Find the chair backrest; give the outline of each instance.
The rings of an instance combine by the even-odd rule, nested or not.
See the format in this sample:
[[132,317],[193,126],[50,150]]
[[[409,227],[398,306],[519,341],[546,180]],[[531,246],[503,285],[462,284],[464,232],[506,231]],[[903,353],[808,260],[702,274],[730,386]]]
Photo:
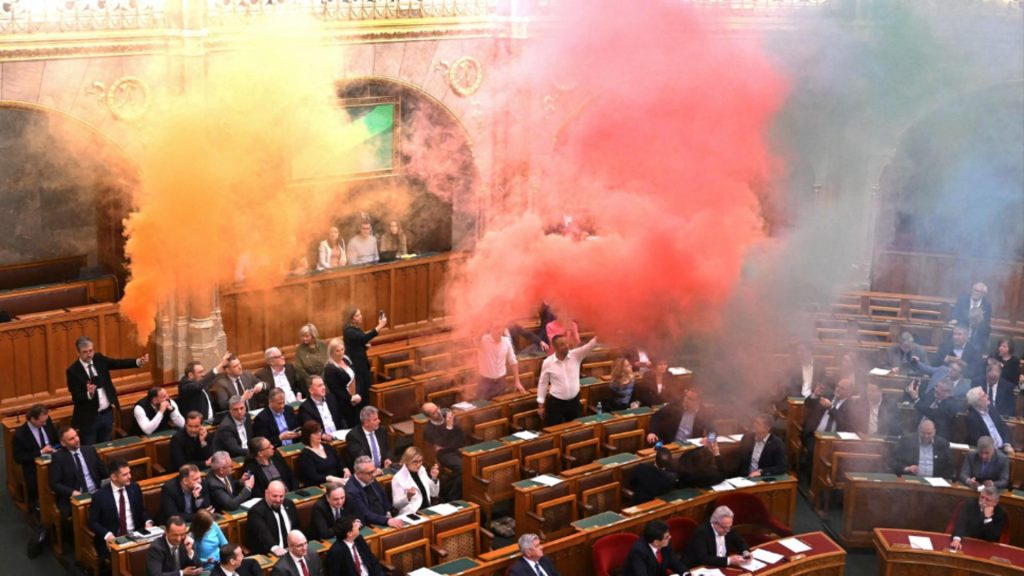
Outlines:
[[602,433],[605,440],[608,441],[612,435],[628,431],[637,430],[638,419],[634,418],[625,418],[627,419],[615,420],[603,424]]
[[597,438],[590,439],[572,444],[566,446],[564,452],[569,467],[577,467],[589,464],[599,457],[599,442]]
[[542,539],[546,540],[558,538],[573,531],[572,522],[578,519],[576,495],[572,494],[548,500],[537,505],[536,512],[543,520]]
[[496,501],[508,499],[512,497],[514,493],[513,483],[519,480],[520,473],[519,471],[520,463],[516,460],[509,460],[509,461],[484,467],[481,471],[480,477],[490,481],[485,492],[492,501]]
[[431,565],[429,541],[424,538],[394,547],[383,547],[385,563],[393,566],[398,573],[402,574],[406,574],[416,569]]
[[127,461],[132,474],[132,479],[136,481],[152,478],[153,476],[153,467],[151,458],[147,457],[142,457]]
[[560,470],[560,454],[558,448],[552,448],[545,451],[531,454],[524,457],[523,469],[537,475],[542,474],[557,474]]
[[561,437],[561,444],[563,447],[571,444],[594,438],[596,438],[597,427],[593,426],[583,426],[562,432]]
[[435,534],[435,545],[447,551],[446,561],[467,557],[476,557],[480,552],[480,537],[479,526],[475,524],[470,524]]
[[130,576],[144,574],[147,572],[146,563],[149,546],[147,543],[130,549],[127,553],[127,563],[128,572],[122,571],[121,576]]
[[714,504],[714,508],[721,506],[727,506],[734,512],[733,526],[746,525],[763,525],[771,518],[771,514],[764,502],[756,495],[740,492],[732,492],[720,496]]
[[296,503],[296,508],[299,525],[305,527],[310,525],[312,511],[318,499],[316,498],[310,498],[303,501]]
[[410,419],[417,412],[423,401],[421,389],[415,382],[401,385],[381,388],[377,394],[379,408],[391,413],[393,419],[392,423],[403,422]]
[[583,515],[587,517],[607,511],[616,511],[621,508],[620,483],[614,482],[583,490],[581,497],[581,502],[583,509]]
[[667,520],[671,538],[671,545],[673,550],[678,554],[682,555],[686,549],[690,538],[692,534],[698,525],[696,521],[691,518],[681,517],[674,517]]
[[635,534],[629,533],[620,533],[604,536],[594,542],[592,551],[595,576],[610,576],[621,571],[630,549],[639,537]]
[[500,419],[504,419],[501,406],[489,406],[489,407],[474,411],[469,412],[470,417],[470,421],[473,425]]
[[880,454],[853,454],[845,452],[833,452],[832,457],[832,467],[831,471],[833,484],[843,484],[846,478],[846,474],[851,472],[874,473],[883,471],[885,467],[883,459]]
[[[116,458],[122,458],[129,461],[146,457],[146,446],[140,443],[136,443],[121,447],[115,448],[102,452],[100,455],[106,465]],[[139,479],[133,478],[137,481]]]
[[643,430],[632,430],[609,435],[607,445],[607,450],[610,454],[629,453],[633,453],[637,452],[644,447],[644,438],[645,434]]
[[541,418],[537,409],[533,409],[527,411],[514,413],[512,417],[512,427],[518,431],[527,430],[538,430],[543,427],[543,419]]
[[965,500],[956,505],[950,518],[947,525],[945,532],[951,534],[953,531],[957,520],[959,516],[967,502],[967,500]]
[[473,426],[473,436],[480,441],[493,440],[506,436],[509,432],[509,424],[507,420],[503,418],[499,418],[491,421],[478,423]]

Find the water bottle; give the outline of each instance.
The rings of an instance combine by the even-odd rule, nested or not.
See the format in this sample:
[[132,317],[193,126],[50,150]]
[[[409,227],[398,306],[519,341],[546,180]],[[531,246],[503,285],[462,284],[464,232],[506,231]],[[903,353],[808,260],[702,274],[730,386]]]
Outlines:
[[602,402],[598,402],[596,406],[596,414],[600,416],[603,412]]
[[664,443],[660,441],[657,441],[654,446],[656,450],[662,448],[664,445]]

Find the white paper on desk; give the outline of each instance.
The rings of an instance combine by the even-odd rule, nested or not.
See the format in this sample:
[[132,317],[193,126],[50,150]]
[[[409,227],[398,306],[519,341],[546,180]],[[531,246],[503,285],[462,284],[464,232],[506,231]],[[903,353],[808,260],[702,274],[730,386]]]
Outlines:
[[716,568],[695,568],[690,571],[691,576],[725,576],[723,572]]
[[787,538],[779,541],[779,544],[785,547],[795,553],[802,553],[811,550],[811,547],[796,538]]
[[240,504],[240,508],[247,511],[253,507],[257,503],[262,499],[260,498],[254,498],[244,502]]
[[471,410],[476,407],[471,403],[463,401],[456,404],[452,405],[452,408],[458,410]]
[[336,440],[341,441],[345,440],[349,430],[336,430],[331,436]]
[[684,367],[669,367],[668,370],[669,373],[675,376],[678,376],[692,374],[692,371]]
[[[743,434],[736,434],[732,435],[726,436],[723,438],[727,438],[733,441],[738,442],[742,440]],[[719,441],[722,441],[722,438],[719,438]]]
[[752,557],[767,564],[773,564],[783,559],[783,555],[774,553],[770,551],[762,549],[756,549],[752,551]]
[[949,445],[951,449],[968,451],[970,448],[968,444],[950,442]]
[[739,439],[734,438],[731,436],[720,436],[717,438],[717,442],[721,444],[724,443],[734,443],[739,441]]
[[726,480],[725,482],[731,485],[736,488],[743,488],[753,486],[755,486],[757,483],[750,480],[746,478],[740,477],[735,477]]
[[686,440],[686,442],[696,446],[700,447],[704,445],[704,438],[702,437],[696,437],[694,438],[690,438]]
[[530,431],[521,431],[514,434],[512,434],[516,437],[523,440],[531,440],[540,437],[538,433]]
[[756,571],[767,566],[766,564],[755,559],[751,558],[746,561],[738,565],[742,568],[751,572]]
[[912,549],[927,550],[933,550],[932,542],[929,537],[915,536],[908,536],[909,543]]
[[461,509],[451,504],[443,503],[425,509],[436,514],[440,516],[444,516],[452,514],[460,510]]
[[408,576],[442,576],[439,574],[429,569],[424,567],[425,568],[420,568],[412,571],[408,573]]
[[939,487],[950,487],[951,485],[945,479],[936,477],[924,477],[923,480],[927,483],[932,486]]
[[711,489],[716,492],[720,492],[729,491],[733,490],[735,488],[731,484],[726,481],[716,485],[712,486]]
[[546,486],[553,486],[558,484],[562,482],[562,479],[548,474],[544,474],[531,478],[531,480],[542,484]]
[[869,374],[877,376],[886,376],[890,374],[892,370],[881,368],[874,368],[869,371]]
[[838,432],[837,434],[840,439],[845,440],[858,440],[860,439],[857,433],[849,432]]

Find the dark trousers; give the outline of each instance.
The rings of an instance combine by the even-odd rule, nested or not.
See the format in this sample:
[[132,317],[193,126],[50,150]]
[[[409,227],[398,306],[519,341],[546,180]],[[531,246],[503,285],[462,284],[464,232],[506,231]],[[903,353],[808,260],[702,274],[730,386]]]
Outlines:
[[112,436],[114,420],[113,412],[116,407],[112,407],[103,412],[98,413],[96,417],[90,425],[84,427],[80,431],[81,445],[91,445],[111,440]]
[[493,379],[480,376],[476,393],[476,400],[490,400],[499,395],[503,394],[506,389],[506,384],[504,379]]
[[447,451],[442,451],[437,454],[437,460],[440,465],[452,471],[450,477],[443,478],[441,484],[444,501],[448,502],[462,498],[462,463],[460,454]]
[[572,400],[562,400],[557,398],[552,395],[547,396],[544,406],[544,412],[545,426],[551,426],[574,420],[580,417],[582,413],[578,393]]

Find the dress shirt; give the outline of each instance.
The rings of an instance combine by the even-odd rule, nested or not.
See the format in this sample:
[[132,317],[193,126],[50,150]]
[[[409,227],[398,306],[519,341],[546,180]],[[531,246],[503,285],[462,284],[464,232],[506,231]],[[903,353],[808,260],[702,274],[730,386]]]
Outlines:
[[763,439],[755,439],[755,441],[750,464],[750,473],[760,469],[759,461],[767,440],[767,436]]
[[246,431],[245,422],[244,418],[241,422],[235,420],[231,417],[234,422],[239,436],[240,442],[243,447],[248,444],[248,439]]
[[[283,412],[275,412],[269,408],[267,409],[270,410],[278,429],[278,434],[288,431],[288,426]],[[282,445],[290,445],[294,441],[290,440],[282,440]]]
[[692,437],[693,427],[696,414],[695,412],[684,412],[680,419],[680,422],[673,440],[677,443],[682,443]]
[[993,440],[997,448],[1001,448],[1005,443],[999,433],[997,428],[994,423],[990,414],[987,410],[983,412],[979,410],[978,412],[982,418],[989,432],[989,435]]
[[[360,576],[369,576],[369,575],[366,563],[358,554],[357,550],[353,542],[346,541],[345,539],[345,543],[348,547],[353,559],[354,563],[358,564],[360,568]],[[358,561],[355,560],[358,558]]]
[[543,570],[539,563],[532,560],[526,559],[527,563],[533,570],[533,572],[539,576],[549,576]]
[[[277,539],[278,537],[279,545],[283,548],[287,548],[287,541],[281,541],[281,535],[282,533],[286,535],[291,532],[291,526],[289,517],[283,505],[275,510],[273,507],[269,507],[275,517],[276,523],[278,530]],[[284,527],[283,532],[280,527],[283,522]]]
[[319,413],[323,421],[324,432],[328,434],[332,434],[337,431],[336,425],[334,421],[328,406],[324,400],[317,401],[314,397],[313,402]]
[[726,545],[725,536],[718,533],[712,525],[712,530],[715,537],[716,547],[716,556],[721,557],[727,557],[727,549]]
[[577,348],[570,350],[564,360],[559,360],[556,353],[548,356],[543,362],[539,379],[537,400],[539,404],[543,404],[549,390],[554,397],[564,401],[572,400],[578,396],[580,389],[580,374],[581,364],[583,360],[597,344],[596,338]]
[[931,477],[934,473],[934,455],[933,444],[919,444],[918,476]]
[[[98,400],[98,411],[101,412],[111,407],[107,397],[105,389],[101,386],[97,384],[95,393]],[[89,362],[89,363],[79,360],[80,363],[86,371],[89,381],[98,376],[93,363]]]
[[124,503],[126,507],[125,513],[126,523],[126,530],[130,533],[135,529],[133,516],[131,506],[130,498],[126,491],[126,488],[119,488],[115,486],[112,486],[115,506],[119,516],[121,511],[121,492],[124,491]]
[[878,431],[878,420],[881,402],[877,404],[869,404],[869,410],[868,435],[876,435]]
[[382,467],[383,461],[380,452],[380,450],[376,435],[374,431],[369,431],[364,428],[361,429],[368,441],[371,453],[370,455],[373,461],[374,465],[378,468]]
[[489,334],[484,334],[480,340],[478,350],[479,373],[482,377],[494,380],[504,378],[507,373],[507,365],[518,363],[510,338],[501,335],[496,343]]
[[802,383],[801,394],[805,399],[813,393],[813,379],[814,365],[812,364],[802,365]]
[[152,419],[148,418],[144,408],[138,405],[133,408],[133,416],[144,434],[152,434],[160,425],[164,417],[169,416],[172,425],[177,428],[183,428],[185,424],[185,420],[173,399],[169,399],[170,406],[173,407],[173,411],[163,412],[157,410]]
[[50,440],[47,435],[44,427],[38,427],[30,422],[28,422],[29,427],[32,433],[33,437],[39,445],[40,449],[41,449],[50,444]]
[[291,403],[297,400],[295,392],[292,388],[290,383],[287,378],[284,368],[283,368],[278,372],[271,368],[271,372],[274,382],[274,386],[283,390],[285,394],[285,399],[286,403]]

